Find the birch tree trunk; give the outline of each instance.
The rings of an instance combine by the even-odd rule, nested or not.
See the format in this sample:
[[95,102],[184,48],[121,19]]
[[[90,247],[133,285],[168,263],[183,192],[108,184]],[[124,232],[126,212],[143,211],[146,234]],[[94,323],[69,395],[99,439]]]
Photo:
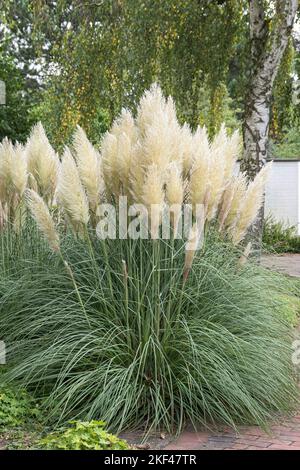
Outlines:
[[[266,19],[265,10],[266,0],[249,0],[250,26],[251,54],[251,72],[245,110],[243,129],[244,154],[241,166],[242,170],[247,172],[249,178],[252,180],[266,162],[270,114],[270,106],[274,81],[284,52],[291,34],[299,0],[275,0],[275,13],[271,20]],[[261,246],[263,219],[263,209],[256,223],[252,230],[255,246]]]

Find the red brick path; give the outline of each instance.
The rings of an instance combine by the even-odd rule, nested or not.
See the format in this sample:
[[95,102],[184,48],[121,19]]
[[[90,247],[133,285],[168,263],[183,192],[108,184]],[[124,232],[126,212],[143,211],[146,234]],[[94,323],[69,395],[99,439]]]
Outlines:
[[191,430],[184,431],[181,435],[178,440],[171,443],[164,448],[168,450],[223,450],[300,450],[300,414],[282,423],[283,424],[271,426],[270,434],[266,433],[257,426],[253,426],[249,427],[243,426],[238,429],[238,433],[235,433],[232,429],[224,428],[220,431],[211,432],[207,431],[199,432],[195,432]]

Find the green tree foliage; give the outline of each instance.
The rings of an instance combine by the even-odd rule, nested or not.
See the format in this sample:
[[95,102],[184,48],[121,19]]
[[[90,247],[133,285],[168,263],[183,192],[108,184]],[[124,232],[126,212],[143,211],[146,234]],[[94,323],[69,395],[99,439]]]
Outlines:
[[270,141],[269,150],[271,157],[284,159],[293,158],[297,159],[300,155],[300,134],[299,130],[300,118],[299,86],[297,86],[297,80],[299,80],[299,55],[297,42],[290,40],[281,63],[274,85],[272,108],[271,106]]
[[139,8],[136,7],[137,1],[127,0],[126,28],[129,32],[134,61],[131,82],[133,87],[139,74],[144,78],[139,81],[139,93],[153,81],[158,80],[166,92],[175,97],[181,119],[188,121],[194,128],[199,122],[199,94],[204,85],[210,90],[210,109],[216,104],[216,95],[220,96],[220,87],[222,82],[226,80],[229,61],[233,56],[238,38],[242,15],[241,2],[237,1],[221,2],[176,0],[163,2],[139,1]]
[[292,101],[293,91],[293,75],[295,64],[295,48],[291,39],[285,52],[275,81],[273,93],[273,102],[271,110],[271,114],[270,135],[275,142],[281,142],[284,137],[284,134],[287,128],[291,127],[294,123],[295,117],[295,108]]
[[[4,19],[19,46],[18,60],[26,53],[27,63],[35,66],[26,66],[26,76],[34,80],[34,72],[38,65],[46,89],[39,111],[54,142],[58,146],[69,138],[77,123],[82,125],[92,140],[96,141],[98,130],[103,131],[123,106],[134,108],[142,93],[154,81],[158,81],[165,92],[174,96],[178,107],[181,121],[187,121],[194,127],[203,122],[203,111],[200,107],[204,87],[208,98],[208,111],[204,120],[212,135],[219,126],[228,106],[227,91],[223,86],[227,79],[228,65],[234,55],[244,17],[242,0],[233,0],[216,2],[192,0],[107,0],[103,2],[61,0],[57,1],[5,0]],[[22,41],[26,31],[26,48]]]
[[25,82],[21,72],[15,65],[10,57],[3,53],[0,48],[0,78],[6,85],[6,105],[0,105],[0,141],[6,136],[15,141],[24,142],[28,136],[29,131],[33,121],[33,106],[30,95],[27,92]]
[[[4,0],[0,17],[11,40],[8,49],[9,56],[22,75],[27,90],[33,102],[36,119],[42,119],[53,142],[58,147],[69,140],[77,123],[85,128],[90,139],[96,143],[123,106],[134,109],[143,91],[155,80],[160,83],[165,93],[170,94],[175,98],[181,122],[186,121],[194,128],[199,124],[207,124],[210,135],[214,134],[223,120],[231,127],[243,118],[244,99],[248,82],[250,50],[248,4],[245,0],[212,1],[205,0],[107,0],[100,2],[73,0]],[[271,131],[272,138],[282,139],[286,128],[295,123],[295,106],[291,105],[292,79],[291,71],[298,58],[291,42],[276,80],[274,95]]]

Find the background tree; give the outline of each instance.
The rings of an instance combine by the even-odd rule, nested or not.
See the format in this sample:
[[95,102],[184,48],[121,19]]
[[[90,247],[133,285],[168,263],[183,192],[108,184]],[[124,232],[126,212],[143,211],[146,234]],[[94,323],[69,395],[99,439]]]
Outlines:
[[23,142],[27,139],[31,127],[35,121],[34,110],[34,103],[30,94],[26,92],[25,82],[23,76],[20,71],[15,65],[11,58],[6,55],[0,48],[0,79],[5,83],[6,89],[6,102],[4,105],[0,105],[0,141],[5,137]]
[[[267,157],[270,119],[270,109],[274,82],[283,56],[291,36],[294,21],[298,5],[298,0],[276,0],[273,14],[270,18],[268,8],[273,6],[262,0],[250,0],[249,5],[249,15],[251,50],[250,77],[246,99],[243,131],[244,153],[241,168],[246,171],[250,179],[254,179],[257,173],[266,162]],[[251,237],[258,252],[260,252],[263,231],[264,207],[262,206],[259,216],[251,231]]]
[[[228,116],[232,126],[234,122],[233,100],[229,96],[226,84],[228,68],[239,40],[241,21],[244,16],[242,1],[212,2],[208,0],[167,0],[163,2],[156,0],[107,0],[103,2],[61,0],[57,1],[5,0],[4,18],[11,34],[22,50],[24,31],[28,31],[26,38],[26,52],[27,70],[38,70],[43,96],[37,111],[56,145],[60,146],[69,139],[76,125],[81,123],[93,141],[97,140],[97,133],[102,132],[124,105],[134,110],[143,91],[154,81],[160,82],[164,92],[175,97],[181,122],[186,121],[194,128],[199,124],[207,124],[211,136],[218,128],[222,120]],[[14,59],[21,64],[20,54]]]
[[293,80],[294,68],[295,50],[292,39],[290,37],[288,44],[281,61],[274,84],[271,103],[270,124],[269,138],[276,142],[280,142],[284,139],[285,133],[287,129],[294,126],[296,117],[296,109],[293,102],[293,88],[294,78]]
[[[245,117],[244,106],[249,84],[251,90],[259,71],[259,55],[253,53],[254,43],[259,47],[261,54],[271,51],[272,37],[276,39],[287,10],[278,9],[290,2],[252,1],[250,6],[257,4],[264,8],[263,27],[257,42],[250,34],[250,21],[254,14],[249,15],[249,2],[245,0],[212,1],[205,0],[106,0],[102,2],[71,0],[2,0],[3,7],[0,16],[5,28],[0,29],[6,38],[6,53],[22,77],[23,94],[31,97],[27,102],[32,111],[28,115],[42,120],[53,143],[58,147],[69,141],[76,125],[80,124],[85,128],[89,137],[96,143],[123,106],[135,110],[136,104],[144,90],[154,81],[158,81],[166,94],[172,94],[176,102],[181,122],[187,121],[194,129],[197,125],[206,125],[212,137],[224,119],[229,128],[240,127]],[[292,101],[293,89],[300,55],[291,38],[272,91],[267,92],[271,113],[271,137],[275,143],[284,143],[286,138],[290,138],[290,128],[296,127],[293,135],[297,135],[299,108]],[[249,111],[252,101],[250,92],[247,101],[246,122],[250,121]],[[276,12],[270,7],[278,3]],[[300,148],[295,141],[294,148]]]
[[267,149],[270,115],[270,108],[274,81],[283,56],[292,32],[293,25],[298,5],[298,0],[276,0],[275,5],[275,11],[270,20],[265,2],[261,0],[250,0],[249,6],[251,52],[250,77],[247,95],[243,128],[244,148],[243,168],[252,179],[265,163],[267,156]]

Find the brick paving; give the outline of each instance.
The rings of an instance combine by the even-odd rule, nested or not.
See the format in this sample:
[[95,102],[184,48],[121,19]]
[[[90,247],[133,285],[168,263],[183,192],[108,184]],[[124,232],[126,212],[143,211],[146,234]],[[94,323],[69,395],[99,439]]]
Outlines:
[[242,426],[238,428],[238,433],[230,428],[223,428],[217,431],[194,431],[190,429],[183,432],[178,439],[166,446],[164,450],[300,450],[300,414],[288,420],[276,425],[270,427],[269,433],[267,433],[257,426]]

